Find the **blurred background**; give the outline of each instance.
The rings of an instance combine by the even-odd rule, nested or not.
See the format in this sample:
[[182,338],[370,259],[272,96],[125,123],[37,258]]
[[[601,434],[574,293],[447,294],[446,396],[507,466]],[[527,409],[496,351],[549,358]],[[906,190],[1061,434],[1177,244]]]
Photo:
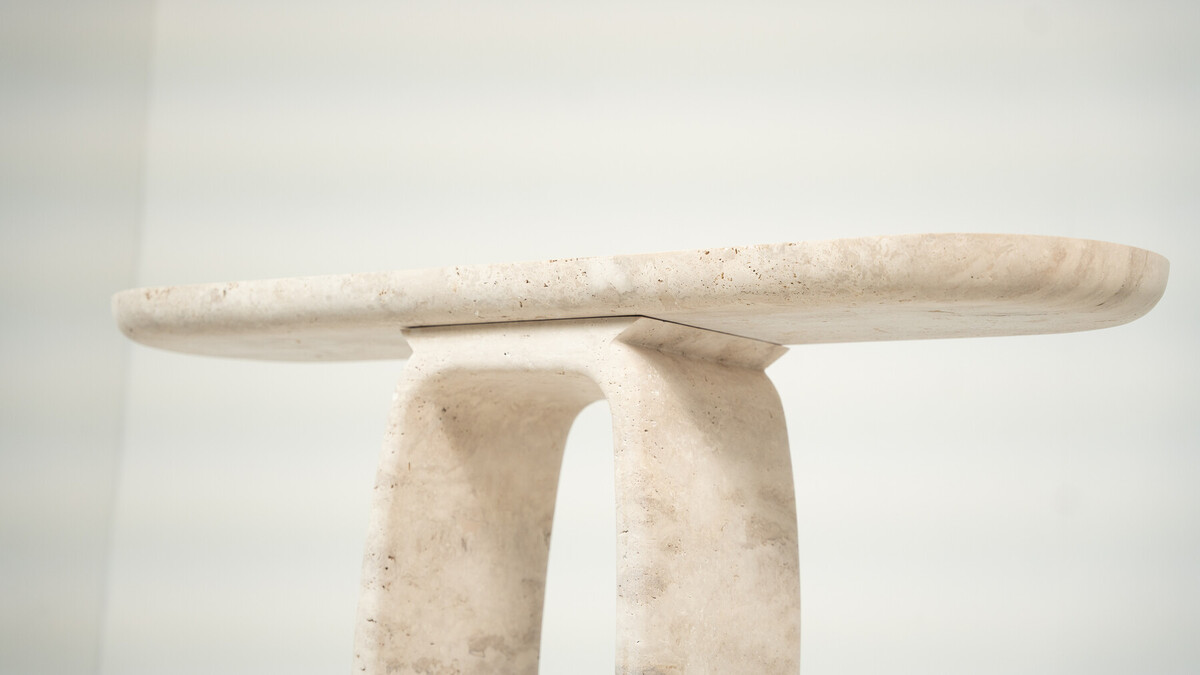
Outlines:
[[[1200,670],[1200,258],[1200,3],[1181,1],[851,2],[332,2],[121,0],[97,3],[51,0],[0,3],[0,396],[0,673],[328,673],[348,670],[367,501],[392,390],[404,363],[285,364],[211,359],[160,352],[126,343],[110,321],[108,296],[125,287],[600,255],[924,231],[1011,232],[1102,239],[1148,248],[1172,259],[1172,280],[1158,308],[1136,323],[1100,332],[1048,336],[796,347],[770,369],[788,414],[800,519],[805,673],[1194,673]],[[614,523],[608,412],[601,403],[584,411],[568,444],[551,555],[542,654],[543,673],[612,672]]]

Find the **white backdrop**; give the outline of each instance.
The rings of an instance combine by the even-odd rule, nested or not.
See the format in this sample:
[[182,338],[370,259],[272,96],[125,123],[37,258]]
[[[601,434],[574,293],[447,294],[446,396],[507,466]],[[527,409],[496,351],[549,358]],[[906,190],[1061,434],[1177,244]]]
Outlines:
[[[1136,324],[1094,333],[1021,338],[798,347],[770,369],[788,413],[800,515],[805,671],[809,673],[1191,673],[1200,668],[1200,424],[1197,420],[1200,174],[1200,19],[1195,3],[979,2],[646,3],[196,2],[158,1],[151,63],[144,216],[138,284],[155,285],[641,252],[906,232],[979,231],[1052,234],[1118,241],[1163,252],[1175,265],[1161,306]],[[400,362],[330,365],[265,364],[189,357],[132,347],[102,662],[103,673],[331,673],[348,669],[360,552],[376,455]],[[543,649],[543,673],[612,671],[614,534],[607,412],[595,406],[582,415],[569,444],[553,543]]]

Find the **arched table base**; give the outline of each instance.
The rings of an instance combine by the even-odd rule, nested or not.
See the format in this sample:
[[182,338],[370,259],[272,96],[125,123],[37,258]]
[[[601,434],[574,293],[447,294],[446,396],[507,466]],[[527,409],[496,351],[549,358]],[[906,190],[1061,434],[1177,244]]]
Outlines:
[[795,504],[784,417],[777,393],[762,370],[787,350],[777,345],[637,316],[411,329],[404,333],[415,351],[400,382],[379,470],[365,556],[355,649],[356,673],[534,673],[537,668],[545,576],[558,475],[565,439],[574,418],[586,404],[604,398],[610,403],[616,459],[617,529],[617,672],[796,673],[799,655],[799,583]]

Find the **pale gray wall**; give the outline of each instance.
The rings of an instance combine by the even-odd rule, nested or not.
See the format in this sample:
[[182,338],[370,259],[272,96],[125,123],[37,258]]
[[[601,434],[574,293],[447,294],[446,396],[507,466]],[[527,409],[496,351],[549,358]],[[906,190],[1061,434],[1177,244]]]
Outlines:
[[151,7],[149,0],[95,3],[52,0],[44,2],[0,3],[0,673],[70,675],[97,672],[109,534],[121,437],[128,345],[114,329],[107,305],[109,294],[134,282],[141,211]]
[[[1200,153],[1200,13],[1195,3],[884,3],[261,3],[161,0],[155,13],[144,223],[137,283],[147,285],[505,261],[920,231],[1028,232],[1106,239],[1159,250],[1174,262],[1171,285],[1158,309],[1132,325],[1094,333],[1026,338],[800,347],[771,368],[789,415],[800,510],[805,670],[810,673],[1191,673],[1200,668],[1200,531],[1198,390]],[[106,673],[340,672],[348,668],[360,549],[374,464],[391,390],[402,364],[295,365],[213,360],[135,348],[131,354],[102,670]],[[587,410],[571,436],[554,542],[543,656],[546,673],[611,670],[613,536],[607,421],[600,407]]]

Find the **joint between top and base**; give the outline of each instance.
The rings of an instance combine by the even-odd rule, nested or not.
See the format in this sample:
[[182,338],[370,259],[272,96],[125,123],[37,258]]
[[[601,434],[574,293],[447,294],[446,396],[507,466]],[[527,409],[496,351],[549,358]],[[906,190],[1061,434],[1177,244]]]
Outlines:
[[539,355],[553,341],[556,350],[566,353],[590,354],[614,342],[622,343],[634,348],[652,350],[684,357],[761,370],[788,352],[786,347],[770,342],[643,316],[624,316],[433,326],[406,329],[402,332],[412,345],[416,357],[427,351],[461,352],[466,347],[475,352],[490,352],[489,343],[494,342],[503,355],[512,354],[511,346],[522,352],[530,340],[537,339]]

